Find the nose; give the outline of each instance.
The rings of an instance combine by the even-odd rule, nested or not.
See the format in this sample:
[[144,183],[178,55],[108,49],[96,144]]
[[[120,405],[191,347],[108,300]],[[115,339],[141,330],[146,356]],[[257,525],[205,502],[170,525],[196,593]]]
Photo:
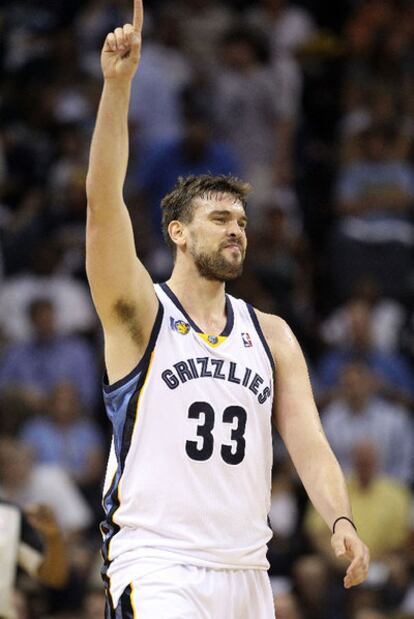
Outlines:
[[242,229],[239,224],[236,220],[233,220],[228,222],[227,230],[227,234],[232,237],[236,237],[240,238],[242,235]]

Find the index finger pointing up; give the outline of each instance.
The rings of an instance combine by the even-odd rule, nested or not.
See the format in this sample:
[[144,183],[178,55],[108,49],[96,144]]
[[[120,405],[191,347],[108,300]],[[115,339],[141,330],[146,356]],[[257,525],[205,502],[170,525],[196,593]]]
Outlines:
[[134,30],[140,33],[142,29],[143,23],[144,14],[143,7],[143,1],[141,0],[134,0],[133,25],[134,29]]

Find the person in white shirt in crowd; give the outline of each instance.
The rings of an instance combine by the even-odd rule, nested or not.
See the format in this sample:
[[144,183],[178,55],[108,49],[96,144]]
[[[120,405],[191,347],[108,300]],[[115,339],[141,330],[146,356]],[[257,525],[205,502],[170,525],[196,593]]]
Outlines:
[[74,483],[62,468],[52,465],[34,465],[30,449],[23,443],[12,438],[0,438],[0,494],[4,499],[15,503],[23,509],[34,503],[44,504],[53,510],[58,524],[67,539],[74,539],[91,524],[91,511]]
[[87,332],[96,327],[96,318],[86,289],[83,283],[60,272],[60,252],[53,241],[42,239],[39,243],[32,257],[30,271],[21,273],[7,279],[2,286],[0,294],[0,326],[6,337],[11,340],[27,341],[32,334],[30,319],[27,311],[31,302],[40,297],[47,297],[52,300],[56,308],[57,329],[62,335],[77,332]]

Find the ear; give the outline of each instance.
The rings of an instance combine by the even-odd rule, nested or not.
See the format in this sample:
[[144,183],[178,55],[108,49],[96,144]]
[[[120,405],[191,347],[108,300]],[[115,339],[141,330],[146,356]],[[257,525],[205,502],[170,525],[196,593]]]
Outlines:
[[185,227],[183,223],[177,220],[174,220],[169,223],[168,228],[168,232],[173,243],[178,247],[184,248],[186,244],[186,240]]

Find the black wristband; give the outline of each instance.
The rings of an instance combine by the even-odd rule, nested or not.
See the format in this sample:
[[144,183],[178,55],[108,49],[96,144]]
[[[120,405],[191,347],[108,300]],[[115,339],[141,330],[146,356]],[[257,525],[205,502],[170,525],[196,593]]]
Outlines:
[[345,516],[341,516],[336,519],[333,524],[332,527],[333,534],[335,534],[335,527],[339,520],[345,520],[347,521],[352,525],[356,532],[357,530],[357,529],[353,521],[349,518]]

